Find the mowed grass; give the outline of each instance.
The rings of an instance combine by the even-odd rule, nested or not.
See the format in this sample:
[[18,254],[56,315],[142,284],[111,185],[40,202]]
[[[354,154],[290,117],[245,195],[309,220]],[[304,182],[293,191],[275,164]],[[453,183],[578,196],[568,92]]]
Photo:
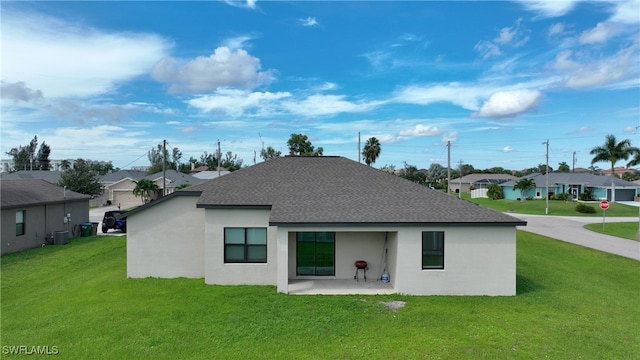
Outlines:
[[[69,245],[40,248],[1,257],[2,286],[1,319],[3,359],[18,358],[4,352],[4,346],[57,346],[60,359],[466,359],[524,358],[579,359],[633,359],[640,353],[640,262],[564,243],[526,232],[517,231],[517,297],[419,297],[395,295],[375,296],[298,296],[278,294],[273,286],[206,286],[202,279],[126,279],[126,237],[101,237],[74,239]],[[404,300],[407,305],[396,312],[388,310],[381,301]]]
[[594,223],[585,225],[584,228],[593,231],[600,233],[619,237],[636,241],[640,241],[639,231],[639,225],[638,221],[632,222],[609,222],[609,223],[605,221],[604,228],[603,232],[603,223]]
[[[524,214],[530,214],[545,215],[546,206],[546,200],[532,200],[522,201],[502,199],[497,200],[493,200],[486,198],[471,198],[469,194],[463,194],[462,198],[472,202],[497,211],[504,212],[510,212]],[[579,202],[567,202],[559,200],[549,200],[549,210],[548,215],[565,216],[603,217],[602,211],[599,207],[599,202],[586,202],[582,203],[594,208],[597,212],[593,214],[578,213],[575,209]],[[610,203],[610,207],[606,211],[606,216],[611,217],[639,217],[639,208],[632,206],[616,203]]]

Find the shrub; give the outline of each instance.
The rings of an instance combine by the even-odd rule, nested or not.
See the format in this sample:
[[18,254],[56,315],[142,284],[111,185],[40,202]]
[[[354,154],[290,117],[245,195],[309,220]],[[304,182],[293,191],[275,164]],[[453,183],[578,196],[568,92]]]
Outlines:
[[579,194],[579,199],[582,201],[588,201],[592,200],[591,192],[584,192]]
[[489,199],[494,200],[502,199],[503,197],[503,190],[498,184],[492,183],[487,186],[487,195]]
[[535,198],[532,196],[528,196],[527,195],[526,200],[532,200]]
[[594,207],[584,204],[578,204],[575,209],[577,212],[584,213],[596,213],[596,209]]
[[559,194],[555,194],[550,197],[550,200],[556,200],[569,201],[570,199],[570,195],[567,193],[561,193]]

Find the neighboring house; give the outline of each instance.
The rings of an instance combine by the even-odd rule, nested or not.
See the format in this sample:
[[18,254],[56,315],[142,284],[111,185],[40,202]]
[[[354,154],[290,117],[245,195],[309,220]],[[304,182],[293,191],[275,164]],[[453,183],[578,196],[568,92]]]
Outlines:
[[299,157],[287,156],[269,160],[180,191],[133,210],[128,214],[127,276],[133,278],[155,277],[166,278],[203,278],[206,284],[232,284],[275,285],[280,293],[290,293],[292,282],[301,279],[354,279],[355,260],[367,260],[369,279],[378,279],[386,268],[394,292],[415,295],[516,295],[516,226],[527,225],[524,221],[468,202],[342,157]]
[[[162,196],[163,190],[163,173],[161,172],[146,176],[144,171],[130,170],[121,170],[104,176],[99,180],[104,187],[102,200],[104,202],[109,201],[113,204],[135,204],[142,203],[142,198],[134,196],[133,191],[136,186],[136,182],[142,179],[147,179],[155,182],[158,186],[159,191],[152,199],[156,199]],[[204,180],[170,169],[166,171],[166,194],[170,194],[178,187],[184,184],[193,185],[198,184],[204,181]]]
[[212,171],[202,171],[192,175],[193,176],[200,179],[207,180],[213,179],[230,173],[230,171],[226,170],[221,170],[219,171],[216,170]]
[[163,189],[166,187],[166,192],[165,190],[164,195],[168,195],[172,193],[179,187],[185,187],[196,185],[205,182],[205,180],[186,174],[170,169],[172,170],[166,170],[164,175],[166,179],[166,186],[163,185],[163,172],[159,172],[151,175],[146,176],[145,178],[154,181],[158,186],[158,194],[154,199],[160,198],[163,194]]
[[0,180],[1,224],[1,254],[11,253],[47,244],[51,242],[51,233],[59,231],[69,231],[68,235],[71,237],[79,235],[79,231],[74,232],[80,223],[89,221],[89,196],[66,190],[43,180],[24,179],[20,180]]
[[486,188],[488,184],[493,183],[500,184],[510,180],[517,179],[516,177],[508,174],[496,174],[475,173],[464,176],[460,178],[452,179],[449,184],[450,191],[453,193],[469,193],[473,189],[477,189]]
[[100,178],[100,182],[103,187],[103,194],[100,201],[104,203],[109,201],[113,204],[131,204],[140,203],[141,201],[140,197],[136,197],[133,195],[133,191],[136,185],[135,182],[145,177],[145,172],[137,170],[120,170],[115,172],[109,173]]
[[[586,173],[549,173],[548,181],[549,187],[549,196],[556,194],[565,193],[570,194],[574,200],[579,199],[579,194],[586,192],[587,190],[591,191],[594,200],[600,200],[604,199],[611,200],[611,176],[603,176]],[[523,194],[518,190],[514,190],[513,187],[518,180],[514,180],[500,184],[502,188],[505,199],[516,199],[529,196],[539,199],[545,197],[547,180],[545,174],[538,173],[526,176],[534,181],[536,187]],[[615,180],[616,201],[634,201],[640,185],[617,178]]]
[[[614,172],[616,175],[621,177],[623,174],[628,173],[634,174],[637,170],[635,169],[626,168],[622,167],[614,167]],[[607,169],[603,169],[599,171],[600,176],[601,175],[610,176],[611,174],[611,170],[612,169],[608,168]]]
[[33,171],[26,170],[22,170],[11,173],[5,172],[0,173],[0,180],[6,180],[29,179],[39,179],[44,180],[52,184],[58,184],[61,177],[62,171],[33,170]]

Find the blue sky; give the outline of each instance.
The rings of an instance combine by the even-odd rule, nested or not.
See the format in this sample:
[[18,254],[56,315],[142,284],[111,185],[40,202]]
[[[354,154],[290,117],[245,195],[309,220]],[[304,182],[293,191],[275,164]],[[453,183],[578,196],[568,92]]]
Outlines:
[[304,133],[328,155],[338,155],[357,160],[358,131],[363,142],[374,135],[383,146],[375,166],[412,164],[424,169],[434,162],[447,166],[447,141],[451,142],[452,168],[460,161],[480,169],[497,166],[517,170],[545,163],[545,141],[549,139],[549,163],[554,169],[562,160],[571,166],[574,151],[578,167],[590,166],[589,149],[602,144],[607,134],[640,143],[640,1],[620,1],[498,1],[452,2],[308,1],[86,2],[2,2],[2,66],[1,150],[4,158],[11,147],[27,144],[35,134],[52,147],[51,158],[80,158],[109,161],[121,168],[148,164],[147,152],[165,139],[183,152],[183,160],[216,151],[218,139],[224,152],[231,151],[251,165],[264,145],[288,153],[286,143],[291,133]]

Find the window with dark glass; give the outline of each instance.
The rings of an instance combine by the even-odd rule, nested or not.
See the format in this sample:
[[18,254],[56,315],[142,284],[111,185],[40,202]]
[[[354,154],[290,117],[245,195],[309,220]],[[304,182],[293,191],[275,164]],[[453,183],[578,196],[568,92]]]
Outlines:
[[25,234],[25,212],[26,211],[22,210],[16,212],[16,236],[20,236]]
[[434,231],[422,232],[422,269],[444,269],[444,232]]
[[298,232],[296,235],[296,274],[300,276],[302,275],[315,276],[335,276],[335,232]]
[[263,263],[267,262],[267,228],[225,228],[224,241],[224,263]]

